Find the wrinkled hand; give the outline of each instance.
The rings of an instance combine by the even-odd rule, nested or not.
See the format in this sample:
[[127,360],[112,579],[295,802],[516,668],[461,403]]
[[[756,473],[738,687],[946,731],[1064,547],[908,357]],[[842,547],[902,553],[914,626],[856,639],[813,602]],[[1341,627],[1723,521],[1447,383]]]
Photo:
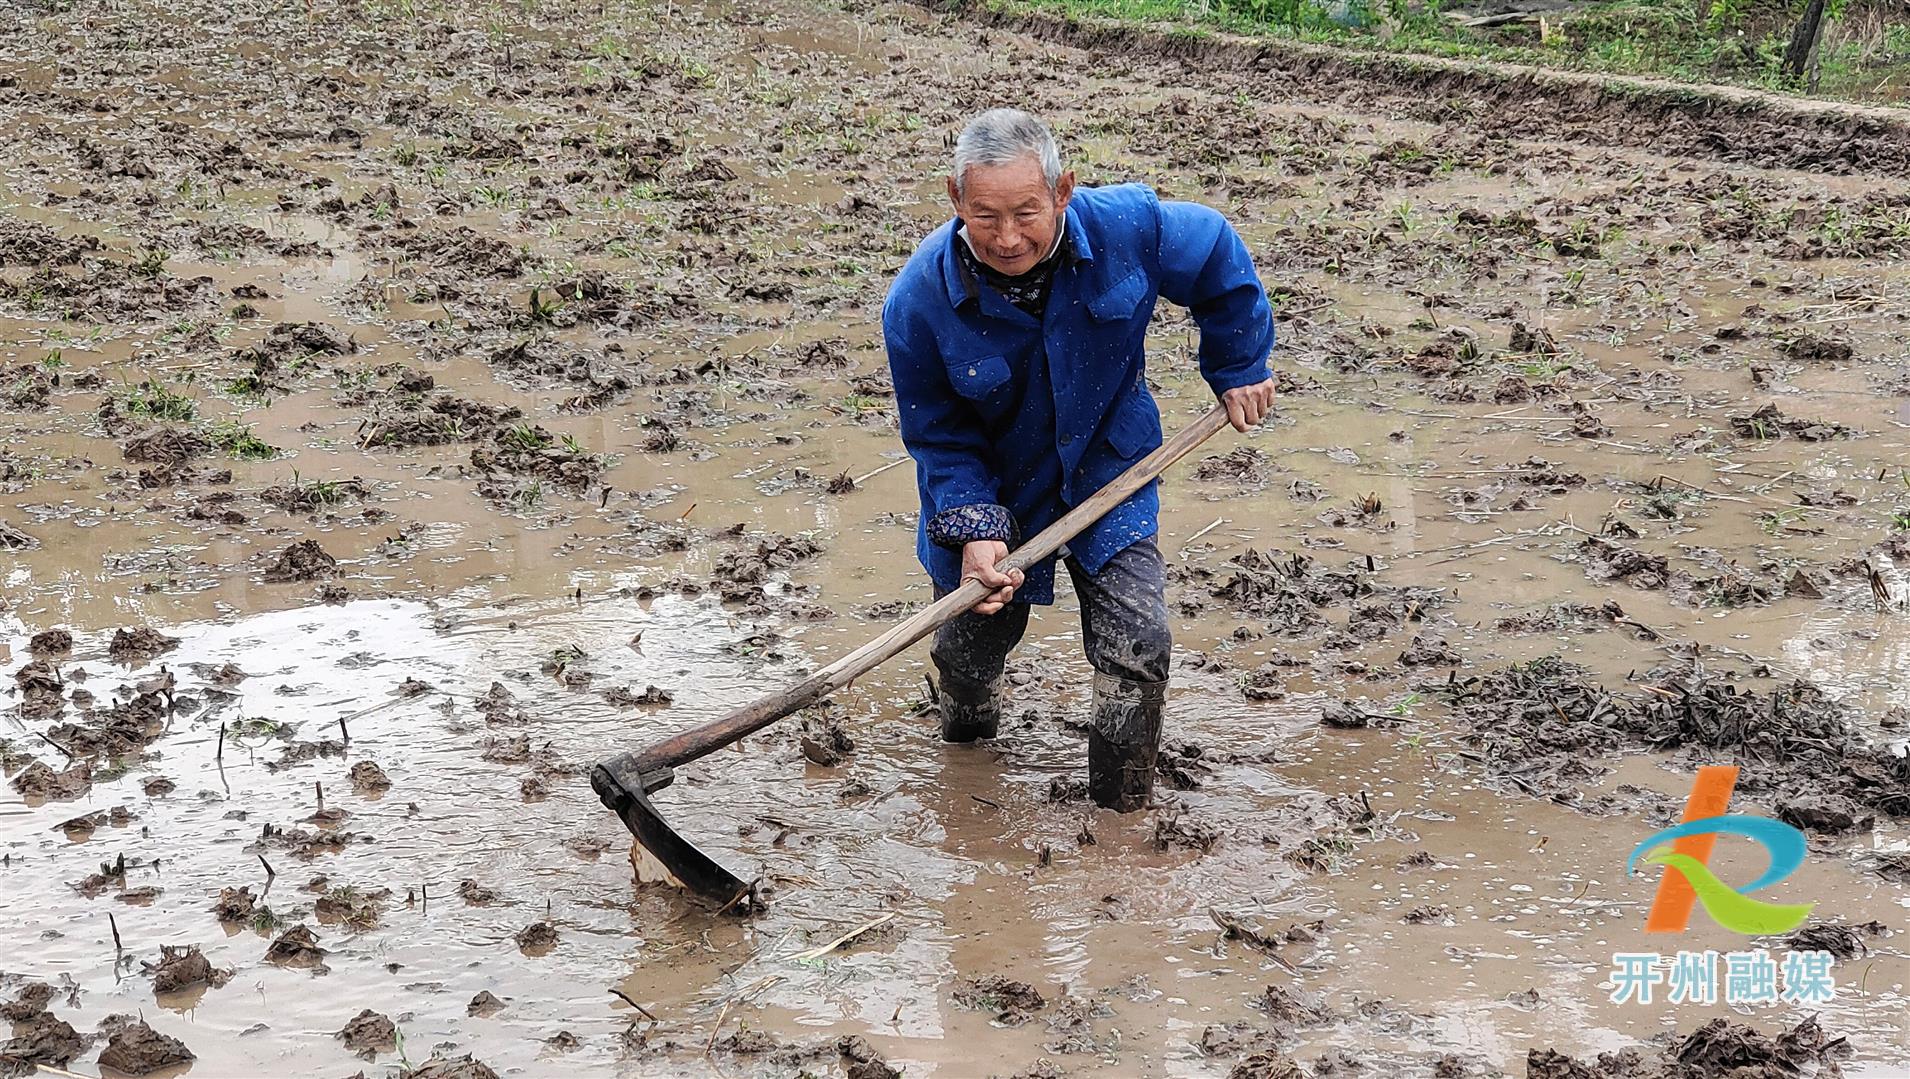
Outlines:
[[976,580],[992,591],[970,609],[975,613],[989,615],[996,613],[1010,601],[1014,592],[1024,582],[1024,574],[1019,569],[1006,574],[997,571],[997,564],[1007,557],[1008,549],[1005,543],[998,541],[973,541],[963,546],[962,573],[963,581]]
[[1270,378],[1257,384],[1239,387],[1225,392],[1220,399],[1235,430],[1244,433],[1251,427],[1261,422],[1271,410],[1275,395],[1275,380]]

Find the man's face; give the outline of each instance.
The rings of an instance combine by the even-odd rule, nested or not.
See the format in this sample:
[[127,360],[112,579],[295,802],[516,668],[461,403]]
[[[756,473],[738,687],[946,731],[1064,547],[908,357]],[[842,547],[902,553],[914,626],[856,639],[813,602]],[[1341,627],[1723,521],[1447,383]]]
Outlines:
[[958,216],[965,222],[972,248],[983,263],[1004,275],[1019,275],[1032,269],[1051,249],[1076,180],[1072,171],[1062,174],[1052,194],[1044,180],[1038,160],[1031,155],[1005,165],[969,167],[959,194],[953,176],[947,180],[948,194]]

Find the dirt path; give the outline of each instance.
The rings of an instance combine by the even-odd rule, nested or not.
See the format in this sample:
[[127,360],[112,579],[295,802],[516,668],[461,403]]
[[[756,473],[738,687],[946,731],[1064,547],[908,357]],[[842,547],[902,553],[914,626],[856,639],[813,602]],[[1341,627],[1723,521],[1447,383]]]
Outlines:
[[[1749,168],[1742,117],[1598,108],[1545,138],[1552,102],[1458,82],[1377,84],[1022,32],[902,5],[439,8],[403,2],[0,15],[0,407],[13,434],[0,449],[0,651],[16,683],[0,738],[9,785],[0,818],[0,997],[16,1026],[0,1057],[82,1070],[192,1062],[191,1074],[550,1074],[1697,1076],[1907,1074],[1904,955],[1910,564],[1910,196],[1897,165],[1812,135],[1779,159],[1817,172]],[[1016,668],[1019,716],[994,745],[940,747],[912,653],[821,710],[686,770],[664,800],[674,822],[768,887],[767,915],[714,921],[660,888],[631,886],[626,837],[582,779],[590,761],[717,713],[856,645],[928,593],[913,563],[913,482],[900,451],[875,318],[891,272],[937,221],[945,138],[973,110],[1007,101],[1049,116],[1089,182],[1141,181],[1224,208],[1245,233],[1279,302],[1284,402],[1274,423],[1175,471],[1162,523],[1180,646],[1161,806],[1120,821],[1081,804],[1083,664],[1070,599],[1040,616]],[[1696,764],[1742,763],[1737,808],[1805,826],[1811,854],[1772,900],[1818,903],[1805,938],[1756,946],[1840,951],[1830,1004],[1611,1004],[1613,952],[1747,947],[1703,917],[1670,943],[1642,932],[1657,874],[1624,875],[1631,846],[1677,817]],[[1188,322],[1162,312],[1150,372],[1172,428],[1204,408]],[[1742,882],[1763,864],[1727,841],[1713,868]],[[830,955],[801,954],[891,914]]]

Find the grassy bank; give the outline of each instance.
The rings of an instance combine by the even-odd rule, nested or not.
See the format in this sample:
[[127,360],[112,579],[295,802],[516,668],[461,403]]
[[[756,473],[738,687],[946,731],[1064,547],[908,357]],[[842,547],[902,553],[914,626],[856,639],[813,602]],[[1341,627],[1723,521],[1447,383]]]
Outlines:
[[1182,25],[1197,33],[1203,29],[1447,57],[1497,60],[1564,69],[1658,77],[1693,83],[1721,83],[1878,104],[1910,104],[1910,5],[1898,0],[1860,6],[1852,0],[1831,0],[1809,75],[1799,83],[1783,78],[1782,57],[1803,8],[1803,0],[1775,4],[1761,0],[1561,0],[1554,10],[1492,25],[1466,25],[1497,8],[1470,0],[1463,7],[1440,0],[995,0],[989,5],[1004,10],[1057,12],[1080,17]]

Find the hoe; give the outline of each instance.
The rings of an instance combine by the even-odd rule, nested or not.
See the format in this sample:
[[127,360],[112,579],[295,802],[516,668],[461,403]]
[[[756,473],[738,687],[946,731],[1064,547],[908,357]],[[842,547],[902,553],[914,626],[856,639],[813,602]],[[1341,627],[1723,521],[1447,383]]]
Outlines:
[[[592,768],[591,784],[605,806],[618,814],[644,852],[664,870],[667,879],[729,910],[755,904],[754,888],[685,839],[664,820],[650,796],[673,782],[676,768],[728,746],[840,690],[979,602],[987,592],[979,582],[965,581],[961,587],[861,647],[810,675],[797,685],[776,692],[719,718],[637,751],[606,759]],[[1063,545],[1228,424],[1225,411],[1217,406],[1013,552],[999,565],[1003,571],[1024,570],[1059,550]]]

